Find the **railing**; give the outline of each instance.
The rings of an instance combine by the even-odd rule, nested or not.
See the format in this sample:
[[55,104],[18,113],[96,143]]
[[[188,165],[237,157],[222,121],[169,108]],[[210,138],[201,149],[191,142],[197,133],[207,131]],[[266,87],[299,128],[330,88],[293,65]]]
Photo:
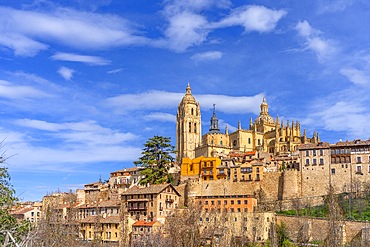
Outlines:
[[147,210],[147,207],[145,206],[139,206],[141,207],[135,206],[131,206],[127,207],[128,211],[136,211]]

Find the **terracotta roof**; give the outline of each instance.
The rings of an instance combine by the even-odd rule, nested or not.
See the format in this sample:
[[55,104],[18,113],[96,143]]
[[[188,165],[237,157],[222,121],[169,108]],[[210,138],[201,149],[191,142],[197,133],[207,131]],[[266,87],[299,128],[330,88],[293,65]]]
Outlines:
[[121,194],[124,195],[135,195],[152,194],[158,194],[160,193],[169,186],[171,186],[176,193],[180,196],[180,195],[174,187],[170,184],[160,184],[158,185],[151,185],[148,187],[142,187],[134,186]]
[[82,223],[120,223],[120,216],[108,216],[104,217],[101,215],[99,216],[89,216],[83,219],[79,220],[81,224]]
[[137,171],[145,169],[146,168],[140,167],[135,167],[131,168],[127,168],[120,170],[112,172],[110,174],[114,173],[123,172],[130,172]]
[[327,142],[321,142],[317,144],[310,143],[306,144],[302,144],[299,146],[299,150],[314,149],[321,149],[330,148],[330,144]]
[[34,208],[32,207],[25,207],[27,208],[22,208],[15,211],[10,214],[17,215],[22,215],[30,211],[34,210]]
[[158,221],[146,222],[148,221],[139,220],[135,222],[132,226],[135,227],[151,227]]

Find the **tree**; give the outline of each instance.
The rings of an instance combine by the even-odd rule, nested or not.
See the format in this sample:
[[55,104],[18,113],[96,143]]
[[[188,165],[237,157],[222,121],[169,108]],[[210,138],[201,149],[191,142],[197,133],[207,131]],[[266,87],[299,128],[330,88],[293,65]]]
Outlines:
[[[10,214],[9,209],[17,202],[17,198],[15,196],[15,191],[10,181],[10,176],[7,167],[0,167],[0,243],[3,243],[5,240],[7,232],[9,232],[18,242],[26,236],[30,229],[30,223],[27,221],[18,222],[16,218]],[[0,158],[0,165],[5,161],[3,154]]]
[[154,136],[147,141],[144,145],[144,147],[142,150],[142,156],[138,160],[134,162],[135,165],[139,165],[146,168],[140,173],[145,176],[140,182],[140,184],[159,184],[173,181],[172,180],[172,176],[168,173],[169,169],[173,164],[174,160],[173,154],[175,154],[175,147],[170,143],[171,139],[168,137],[158,136]]

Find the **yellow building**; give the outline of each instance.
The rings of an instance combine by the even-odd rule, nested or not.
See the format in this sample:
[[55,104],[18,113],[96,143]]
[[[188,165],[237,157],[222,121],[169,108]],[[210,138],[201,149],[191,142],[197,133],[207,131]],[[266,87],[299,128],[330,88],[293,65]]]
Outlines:
[[274,155],[287,155],[297,151],[300,144],[315,143],[320,142],[319,135],[314,132],[313,137],[308,139],[305,129],[303,135],[301,135],[301,128],[299,122],[289,121],[285,124],[277,118],[275,119],[269,115],[268,106],[265,97],[260,107],[260,115],[254,120],[250,119],[249,129],[242,129],[240,121],[237,128],[234,132],[229,133],[227,126],[224,133],[220,131],[216,111],[214,105],[209,131],[201,137],[201,122],[200,105],[195,99],[191,93],[190,85],[187,85],[186,93],[178,107],[176,135],[176,146],[178,153],[177,159],[181,163],[183,158],[210,157],[216,157],[223,158],[227,157],[230,152],[237,152],[260,151],[267,152]]
[[188,178],[202,178],[202,180],[217,180],[219,179],[217,166],[218,168],[221,164],[221,159],[214,157],[201,157],[203,156],[192,159],[187,158],[183,158],[183,162],[181,165],[181,179],[184,180]]

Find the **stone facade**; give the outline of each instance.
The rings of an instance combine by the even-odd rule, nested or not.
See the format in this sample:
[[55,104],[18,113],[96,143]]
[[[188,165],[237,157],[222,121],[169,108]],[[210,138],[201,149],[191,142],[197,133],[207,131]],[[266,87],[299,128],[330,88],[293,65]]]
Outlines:
[[288,154],[298,150],[299,145],[307,143],[319,143],[319,135],[315,132],[312,138],[308,138],[305,130],[302,136],[300,125],[297,121],[290,124],[288,120],[286,125],[277,118],[275,119],[269,115],[267,102],[264,97],[261,107],[260,115],[254,121],[250,120],[249,129],[242,129],[240,121],[237,130],[229,134],[227,126],[224,133],[221,132],[218,123],[218,119],[216,115],[215,105],[209,131],[201,137],[201,120],[200,105],[195,99],[191,93],[190,85],[187,86],[186,93],[178,107],[176,130],[176,147],[178,151],[178,161],[182,163],[182,158],[187,157],[191,159],[201,156],[208,157],[226,157],[232,151],[244,152],[257,150],[267,152],[275,155]]

